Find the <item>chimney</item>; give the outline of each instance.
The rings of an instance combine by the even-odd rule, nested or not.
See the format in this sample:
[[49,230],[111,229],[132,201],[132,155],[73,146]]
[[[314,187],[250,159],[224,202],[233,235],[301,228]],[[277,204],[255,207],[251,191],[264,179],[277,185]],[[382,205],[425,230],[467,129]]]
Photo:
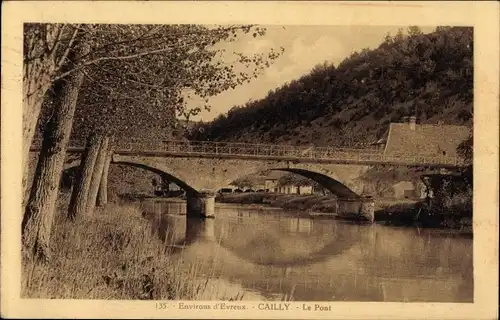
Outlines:
[[410,116],[408,119],[409,126],[411,131],[415,130],[416,124],[416,116]]

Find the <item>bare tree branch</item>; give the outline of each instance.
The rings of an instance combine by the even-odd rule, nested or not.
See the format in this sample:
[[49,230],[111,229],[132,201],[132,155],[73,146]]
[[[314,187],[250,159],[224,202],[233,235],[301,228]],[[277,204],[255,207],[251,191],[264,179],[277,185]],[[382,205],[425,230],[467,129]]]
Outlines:
[[67,57],[70,51],[78,33],[80,25],[76,25],[76,26],[73,33],[71,38],[61,58],[56,64],[56,68],[57,70],[60,69]]
[[50,24],[46,24],[44,28],[40,29],[42,30],[42,35],[41,39],[43,39],[43,48],[44,46],[43,56],[47,57],[48,53],[50,52],[48,34],[49,36],[49,32],[48,28],[50,28]]
[[51,51],[50,49],[49,55],[52,59],[54,57],[60,44],[61,36],[63,35],[64,29],[65,29],[67,25],[65,23],[63,26],[58,29],[58,32],[56,36],[55,41],[53,45]]

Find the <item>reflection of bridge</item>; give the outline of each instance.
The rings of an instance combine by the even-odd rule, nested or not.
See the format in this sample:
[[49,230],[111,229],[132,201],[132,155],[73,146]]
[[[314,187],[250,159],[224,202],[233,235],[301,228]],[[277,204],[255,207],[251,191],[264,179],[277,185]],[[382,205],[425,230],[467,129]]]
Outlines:
[[285,216],[270,222],[269,218],[257,215],[246,216],[242,221],[236,220],[237,213],[228,209],[223,219],[217,220],[184,219],[173,216],[160,216],[164,224],[159,227],[159,232],[172,233],[177,230],[178,234],[166,240],[167,246],[175,242],[172,252],[178,254],[172,257],[182,259],[184,267],[193,262],[204,275],[208,269],[212,278],[235,279],[247,288],[256,289],[261,292],[290,293],[293,287],[294,297],[299,300],[317,300],[331,299],[333,295],[338,299],[380,301],[470,302],[473,294],[471,241],[453,236],[445,236],[432,230],[420,233],[411,229],[389,227],[377,225],[363,225],[339,223],[318,223],[313,220],[303,219],[311,231],[298,236],[294,226],[287,223],[297,219]]
[[[265,170],[280,170],[302,175],[317,182],[340,198],[361,199],[353,181],[372,165],[394,165],[436,168],[454,168],[460,165],[460,160],[456,157],[442,156],[434,154],[386,154],[380,149],[347,149],[328,147],[305,147],[282,145],[234,143],[198,141],[165,141],[156,143],[152,146],[142,142],[125,143],[121,141],[115,146],[111,162],[143,168],[166,176],[186,191],[188,198],[188,212],[197,212],[203,216],[213,216],[215,192],[222,187],[243,176]],[[70,146],[67,152],[82,152],[84,147]],[[361,200],[354,210],[367,210]],[[78,160],[66,165],[65,169],[79,165]],[[40,149],[33,146],[32,152]]]

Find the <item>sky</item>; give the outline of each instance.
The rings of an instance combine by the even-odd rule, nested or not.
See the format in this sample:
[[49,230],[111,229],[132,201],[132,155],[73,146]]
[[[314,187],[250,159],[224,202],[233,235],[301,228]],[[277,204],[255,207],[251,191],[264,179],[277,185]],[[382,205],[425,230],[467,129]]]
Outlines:
[[[229,52],[239,52],[249,55],[260,53],[267,53],[272,48],[279,50],[282,46],[285,52],[268,68],[257,78],[248,83],[227,91],[209,99],[210,111],[203,111],[198,115],[190,118],[190,120],[203,121],[211,121],[220,114],[226,112],[234,106],[243,105],[250,100],[258,100],[265,97],[270,90],[277,88],[308,73],[313,67],[326,61],[336,66],[353,52],[366,48],[374,49],[381,44],[386,34],[390,33],[393,37],[401,27],[406,33],[406,27],[396,26],[281,26],[264,26],[267,30],[266,35],[255,38],[250,35],[241,36],[236,42],[218,44]],[[188,103],[188,107],[203,105],[196,99],[191,99]],[[422,31],[426,33],[434,31],[435,27],[421,27]]]

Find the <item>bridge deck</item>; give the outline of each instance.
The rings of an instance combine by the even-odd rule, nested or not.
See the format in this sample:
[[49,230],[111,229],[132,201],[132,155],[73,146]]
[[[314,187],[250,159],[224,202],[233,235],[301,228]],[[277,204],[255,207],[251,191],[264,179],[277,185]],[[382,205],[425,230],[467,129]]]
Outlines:
[[[284,160],[307,162],[353,164],[383,164],[413,166],[448,167],[452,168],[460,166],[462,162],[460,158],[451,156],[444,156],[433,154],[400,154],[396,153],[386,154],[380,149],[353,149],[326,147],[316,147],[281,145],[236,143],[201,141],[164,141],[153,145],[137,142],[126,143],[120,142],[113,151],[117,154],[128,155],[158,156],[228,158],[237,159]],[[82,152],[84,147],[71,146],[67,151],[74,152]],[[34,146],[31,150],[36,151],[41,149]]]

